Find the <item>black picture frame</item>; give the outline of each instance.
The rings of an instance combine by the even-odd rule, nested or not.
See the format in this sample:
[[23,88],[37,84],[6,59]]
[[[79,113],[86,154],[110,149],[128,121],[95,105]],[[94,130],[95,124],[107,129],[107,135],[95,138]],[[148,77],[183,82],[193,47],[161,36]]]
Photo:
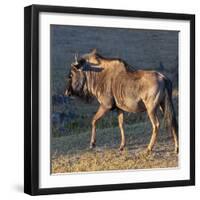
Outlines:
[[[24,8],[24,14],[24,74],[24,103],[25,101],[24,110],[24,192],[31,195],[57,194],[62,193],[92,192],[97,191],[122,190],[131,189],[154,188],[180,186],[195,185],[195,15],[187,14],[164,13],[158,12],[129,11],[125,10],[96,9],[96,8],[69,7],[38,5],[32,5]],[[138,17],[145,18],[179,20],[188,20],[190,24],[190,176],[189,180],[166,181],[158,182],[131,183],[125,184],[120,184],[98,185],[74,187],[39,188],[39,85],[40,87],[39,78],[39,15],[41,12],[56,13],[69,13],[112,16]]]

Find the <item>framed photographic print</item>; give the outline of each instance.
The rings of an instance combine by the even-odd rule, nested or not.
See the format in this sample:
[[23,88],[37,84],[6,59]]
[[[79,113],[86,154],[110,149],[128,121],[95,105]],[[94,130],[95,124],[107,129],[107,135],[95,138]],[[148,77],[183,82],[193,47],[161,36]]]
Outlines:
[[25,47],[25,94],[24,143],[24,192],[33,195],[118,190],[163,187],[195,185],[195,16],[190,14],[182,14],[150,12],[55,6],[33,5],[25,8]]

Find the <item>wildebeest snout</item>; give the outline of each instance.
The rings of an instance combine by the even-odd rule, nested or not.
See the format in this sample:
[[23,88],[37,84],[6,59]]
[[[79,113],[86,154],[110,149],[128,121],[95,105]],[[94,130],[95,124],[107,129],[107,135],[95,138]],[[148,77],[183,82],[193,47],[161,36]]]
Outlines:
[[64,96],[71,96],[72,95],[71,91],[67,88],[65,91]]

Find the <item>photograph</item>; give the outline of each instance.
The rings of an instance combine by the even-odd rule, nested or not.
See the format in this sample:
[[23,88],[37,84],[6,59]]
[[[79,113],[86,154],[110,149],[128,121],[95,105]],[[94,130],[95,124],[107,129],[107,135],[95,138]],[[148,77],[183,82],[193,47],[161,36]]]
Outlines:
[[50,144],[51,162],[51,174],[64,173],[120,170],[174,168],[179,167],[178,109],[179,105],[179,60],[178,53],[179,31],[100,27],[62,25],[50,24],[50,66],[51,102],[50,106],[51,140]]
[[25,46],[24,59],[25,82],[24,87],[24,106],[26,122],[24,128],[24,192],[33,195],[121,190],[149,188],[195,185],[195,121],[194,117],[195,103],[195,62],[195,16],[191,14],[186,14],[125,10],[40,5],[32,5],[25,8],[24,35],[24,42]]

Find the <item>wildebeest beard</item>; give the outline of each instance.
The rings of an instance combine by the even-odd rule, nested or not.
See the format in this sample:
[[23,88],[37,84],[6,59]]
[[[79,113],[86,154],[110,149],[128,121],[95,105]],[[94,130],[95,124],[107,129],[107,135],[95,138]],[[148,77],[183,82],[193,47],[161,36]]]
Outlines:
[[86,81],[85,79],[85,83],[84,83],[81,91],[76,94],[77,97],[81,98],[82,101],[83,99],[86,103],[90,103],[93,99],[93,96],[89,93]]

